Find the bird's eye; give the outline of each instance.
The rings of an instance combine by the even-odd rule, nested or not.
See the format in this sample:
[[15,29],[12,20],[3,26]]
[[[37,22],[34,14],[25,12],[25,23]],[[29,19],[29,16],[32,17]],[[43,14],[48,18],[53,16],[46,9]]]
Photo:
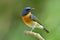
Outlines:
[[27,11],[30,11],[30,9],[27,9]]
[[29,10],[31,9],[26,9]]

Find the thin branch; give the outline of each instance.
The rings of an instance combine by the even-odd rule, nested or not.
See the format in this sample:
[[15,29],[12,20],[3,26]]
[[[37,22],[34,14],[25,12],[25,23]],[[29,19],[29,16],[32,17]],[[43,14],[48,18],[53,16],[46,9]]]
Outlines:
[[26,30],[24,33],[27,35],[31,35],[35,37],[40,40],[45,40],[39,33],[31,32]]

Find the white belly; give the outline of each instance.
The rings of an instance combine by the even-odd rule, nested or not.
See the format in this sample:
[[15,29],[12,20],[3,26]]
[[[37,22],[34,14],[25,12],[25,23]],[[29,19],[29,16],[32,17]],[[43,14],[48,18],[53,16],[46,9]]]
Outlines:
[[29,26],[27,27],[34,27],[34,25],[36,29],[37,28],[43,29],[43,26],[38,23],[34,21],[33,21],[31,25],[29,24],[25,24]]

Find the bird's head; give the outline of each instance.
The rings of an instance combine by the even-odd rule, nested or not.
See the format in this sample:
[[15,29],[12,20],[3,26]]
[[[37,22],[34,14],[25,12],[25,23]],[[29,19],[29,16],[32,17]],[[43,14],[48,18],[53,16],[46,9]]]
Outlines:
[[23,10],[22,15],[23,16],[25,16],[26,15],[34,9],[35,8],[27,7]]

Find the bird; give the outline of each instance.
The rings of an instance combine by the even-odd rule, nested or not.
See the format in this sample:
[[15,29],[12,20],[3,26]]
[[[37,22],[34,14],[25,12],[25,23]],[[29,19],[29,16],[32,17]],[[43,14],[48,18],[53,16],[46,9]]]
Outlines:
[[48,33],[50,32],[42,25],[41,25],[40,21],[36,16],[32,14],[32,10],[36,9],[35,8],[27,7],[23,9],[21,16],[23,21],[27,26],[32,28],[31,31],[31,32],[36,28],[42,29],[43,30]]

